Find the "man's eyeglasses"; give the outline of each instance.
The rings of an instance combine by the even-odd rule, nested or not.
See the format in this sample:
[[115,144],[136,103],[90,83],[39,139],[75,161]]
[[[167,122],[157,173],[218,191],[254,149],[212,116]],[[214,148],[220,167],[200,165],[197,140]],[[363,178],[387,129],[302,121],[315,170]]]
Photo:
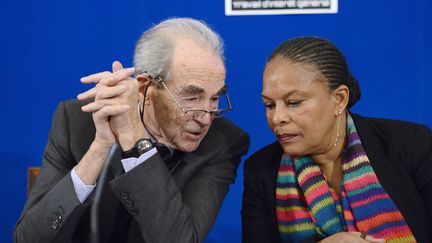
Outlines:
[[197,108],[201,105],[201,99],[195,96],[186,98],[182,98],[178,99],[173,95],[166,85],[162,77],[159,75],[153,78],[153,77],[147,74],[156,84],[162,84],[162,85],[176,105],[186,114],[191,113],[200,117],[208,113],[209,113],[212,118],[218,118],[224,116],[225,112],[232,111],[232,106],[226,89],[221,91],[219,94],[214,97],[212,97],[209,101],[210,110],[202,109]]

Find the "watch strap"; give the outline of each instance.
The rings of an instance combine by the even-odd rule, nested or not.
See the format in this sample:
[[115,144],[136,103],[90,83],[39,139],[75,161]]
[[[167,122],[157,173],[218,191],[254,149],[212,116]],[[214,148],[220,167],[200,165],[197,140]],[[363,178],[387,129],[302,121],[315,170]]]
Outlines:
[[142,138],[143,139],[139,139],[132,148],[126,151],[122,151],[122,158],[137,158],[139,157],[150,150],[154,147],[153,143],[150,139]]

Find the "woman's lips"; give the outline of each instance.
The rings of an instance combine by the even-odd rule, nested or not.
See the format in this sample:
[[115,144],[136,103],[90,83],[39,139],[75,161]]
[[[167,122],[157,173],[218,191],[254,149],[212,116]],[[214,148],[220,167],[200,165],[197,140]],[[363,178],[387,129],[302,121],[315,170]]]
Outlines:
[[290,142],[297,137],[297,134],[279,134],[281,135],[277,135],[278,140],[281,142]]

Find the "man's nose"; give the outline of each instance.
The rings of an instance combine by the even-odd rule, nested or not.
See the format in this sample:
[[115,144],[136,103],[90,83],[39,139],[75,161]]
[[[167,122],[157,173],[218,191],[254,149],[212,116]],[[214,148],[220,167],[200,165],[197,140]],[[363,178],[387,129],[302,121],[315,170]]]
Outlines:
[[211,123],[213,119],[213,115],[212,112],[208,112],[208,111],[203,110],[195,114],[195,119],[199,122],[204,125],[207,125]]

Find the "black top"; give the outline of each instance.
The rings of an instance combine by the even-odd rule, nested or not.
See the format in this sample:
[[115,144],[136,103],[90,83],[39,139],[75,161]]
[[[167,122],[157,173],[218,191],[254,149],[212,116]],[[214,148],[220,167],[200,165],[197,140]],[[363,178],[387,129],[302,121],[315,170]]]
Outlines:
[[[418,242],[432,242],[432,130],[426,126],[400,121],[366,118],[352,114],[353,118],[363,146],[374,170],[381,184],[387,193],[395,203],[402,214]],[[278,230],[275,208],[275,196],[277,172],[283,151],[277,141],[261,149],[246,160],[244,172],[244,188],[242,208],[242,213],[243,242],[252,243],[281,242]],[[305,242],[317,242],[314,237]]]

